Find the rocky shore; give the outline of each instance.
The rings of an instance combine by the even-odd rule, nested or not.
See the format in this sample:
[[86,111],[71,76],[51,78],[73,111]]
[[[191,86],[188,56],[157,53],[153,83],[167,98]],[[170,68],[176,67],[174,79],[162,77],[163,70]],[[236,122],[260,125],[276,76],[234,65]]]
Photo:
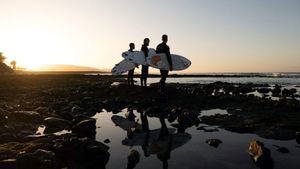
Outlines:
[[[240,133],[255,133],[262,137],[283,140],[296,139],[299,144],[300,136],[300,101],[295,89],[283,89],[279,86],[272,88],[267,84],[235,84],[218,82],[210,84],[167,84],[167,95],[159,94],[157,84],[153,84],[149,87],[131,86],[126,85],[124,78],[111,76],[63,75],[6,75],[0,77],[0,168],[39,168],[43,169],[68,167],[73,168],[104,168],[109,159],[109,147],[105,144],[95,140],[96,131],[96,119],[90,118],[104,109],[118,114],[122,109],[130,107],[140,112],[144,112],[149,116],[164,118],[170,121],[178,120],[182,131],[191,126],[197,125],[201,122],[210,125],[217,125],[227,130]],[[211,116],[201,116],[201,110],[216,109],[227,109],[228,114],[218,114]],[[264,96],[258,97],[252,94],[256,91]],[[274,100],[266,95],[267,93],[279,99]]]

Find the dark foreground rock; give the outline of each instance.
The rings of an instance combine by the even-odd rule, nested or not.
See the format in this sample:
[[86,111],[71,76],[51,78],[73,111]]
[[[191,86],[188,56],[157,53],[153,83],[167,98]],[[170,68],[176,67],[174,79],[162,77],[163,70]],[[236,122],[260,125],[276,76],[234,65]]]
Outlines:
[[206,143],[211,146],[216,148],[222,143],[223,143],[221,140],[217,139],[208,139],[207,138]]
[[16,169],[17,167],[17,163],[16,165],[17,162],[16,161],[18,160],[14,159],[8,159],[0,161],[0,168],[3,169],[1,168],[6,169]]
[[27,168],[36,169],[58,169],[59,167],[59,166],[55,157],[55,155],[53,152],[44,150],[43,149],[39,149],[32,153],[20,153],[17,157],[17,169],[29,169]]
[[134,169],[137,164],[138,163],[140,159],[140,155],[138,151],[134,150],[130,150],[129,154],[128,155],[128,160],[126,169]]
[[296,141],[299,145],[300,143],[300,132],[296,132]]
[[82,137],[86,137],[95,138],[96,130],[96,119],[87,119],[89,120],[84,120],[80,122],[75,125],[74,126],[72,130],[74,132],[78,134],[78,136]]
[[75,162],[78,166],[79,164],[87,168],[98,169],[104,169],[109,159],[109,155],[108,151],[109,147],[101,143],[88,138],[82,138],[72,137],[67,139],[57,140],[54,149],[55,154],[61,159],[63,159],[70,165],[74,165]]
[[56,132],[61,131],[65,129],[70,129],[70,128],[72,124],[67,120],[56,117],[48,117],[44,119],[43,124],[44,126],[45,124],[45,129],[44,133],[47,134]]
[[263,143],[259,141],[255,140],[252,140],[250,143],[248,150],[248,153],[256,166],[263,169],[270,169],[274,168],[274,163],[272,158],[271,157],[271,153],[269,149],[265,147]]

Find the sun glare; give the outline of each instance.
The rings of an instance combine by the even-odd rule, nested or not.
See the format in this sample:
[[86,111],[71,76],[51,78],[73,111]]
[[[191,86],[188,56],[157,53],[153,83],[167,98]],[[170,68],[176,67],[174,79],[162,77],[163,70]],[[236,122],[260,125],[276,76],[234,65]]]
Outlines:
[[72,49],[72,44],[65,40],[63,35],[56,34],[46,30],[39,30],[28,28],[29,29],[15,30],[14,34],[6,38],[6,45],[9,45],[8,50],[4,52],[8,59],[15,59],[18,65],[28,70],[35,70],[44,65],[49,64],[58,64],[67,63],[71,61],[68,57],[74,56]]

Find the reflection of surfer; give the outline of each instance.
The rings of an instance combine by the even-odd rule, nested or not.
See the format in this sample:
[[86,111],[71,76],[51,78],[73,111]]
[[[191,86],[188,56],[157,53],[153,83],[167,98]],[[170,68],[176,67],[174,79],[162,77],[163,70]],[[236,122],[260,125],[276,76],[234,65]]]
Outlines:
[[171,153],[173,142],[173,135],[169,135],[171,136],[167,137],[168,141],[166,147],[166,149],[158,153],[157,154],[157,158],[161,160],[163,163],[163,169],[168,169],[168,161],[171,157]]
[[145,112],[141,112],[140,114],[140,118],[142,123],[142,128],[144,132],[148,132],[149,130],[149,125],[147,116]]
[[160,128],[159,138],[163,138],[164,136],[168,136],[169,134],[169,132],[165,122],[165,119],[162,117],[159,118],[161,125],[161,130]]
[[[134,128],[135,128],[137,127],[135,122],[135,118],[136,116],[134,115],[133,110],[132,108],[128,108],[128,111],[125,115],[127,120],[128,119],[130,121],[131,121],[135,123]],[[132,139],[134,132],[133,133],[133,128],[129,128],[128,130],[127,128],[127,137],[130,139]]]
[[[157,153],[157,158],[161,160],[163,163],[163,169],[167,169],[168,167],[168,160],[170,159],[172,147],[173,138],[172,135],[169,135],[169,132],[165,122],[165,119],[162,117],[159,118],[161,125],[161,127],[159,135],[159,140],[163,140],[167,139],[167,145],[164,147],[162,147],[162,150]],[[169,137],[166,137],[167,136]]]
[[150,155],[148,151],[149,143],[149,134],[150,132],[148,120],[147,116],[145,112],[141,112],[140,114],[140,118],[142,123],[142,128],[143,132],[146,132],[145,138],[143,144],[142,143],[142,148],[144,152],[144,156],[146,157],[149,157]]
[[156,154],[157,158],[161,161],[164,169],[168,169],[168,161],[171,157],[171,151],[186,144],[191,138],[190,134],[184,132],[180,132],[174,133],[176,129],[172,128],[167,128],[165,116],[160,116],[159,119],[161,125],[160,129],[150,130],[147,116],[144,111],[140,113],[140,117],[142,124],[129,120],[128,117],[132,117],[130,109],[126,115],[127,119],[116,115],[112,117],[113,122],[118,126],[123,129],[127,131],[128,137],[122,140],[122,144],[130,147],[137,146],[141,146],[145,157],[149,157],[152,154]]

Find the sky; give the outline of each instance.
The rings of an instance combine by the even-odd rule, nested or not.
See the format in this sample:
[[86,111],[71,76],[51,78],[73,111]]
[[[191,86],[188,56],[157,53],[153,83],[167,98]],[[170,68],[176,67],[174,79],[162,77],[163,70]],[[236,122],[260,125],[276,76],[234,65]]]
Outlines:
[[166,33],[169,37],[169,45],[172,53],[185,56],[192,61],[192,67],[182,72],[300,72],[300,0],[12,0],[0,0],[0,50],[7,58],[7,62],[15,59],[20,67],[33,68],[45,64],[69,64],[95,67],[100,69],[105,68],[109,69],[122,60],[121,53],[127,50],[129,42],[134,42],[139,51],[144,38],[150,38],[150,47],[155,48],[161,41],[161,35]]

